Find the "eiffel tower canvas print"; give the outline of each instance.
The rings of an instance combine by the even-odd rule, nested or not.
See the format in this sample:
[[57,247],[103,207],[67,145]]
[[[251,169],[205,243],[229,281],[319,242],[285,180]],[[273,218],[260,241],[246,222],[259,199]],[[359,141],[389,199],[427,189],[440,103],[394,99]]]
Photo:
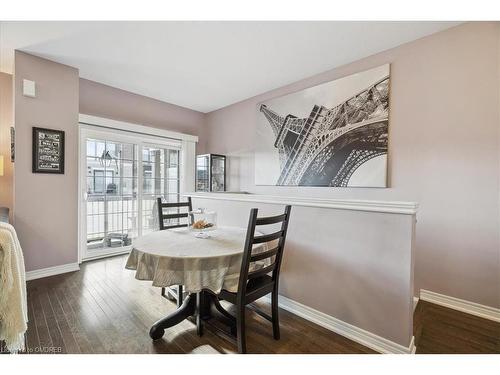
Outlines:
[[260,103],[258,107],[258,114],[255,156],[255,185],[312,186],[339,187],[387,187],[387,158],[388,142],[390,65],[386,64],[378,67]]

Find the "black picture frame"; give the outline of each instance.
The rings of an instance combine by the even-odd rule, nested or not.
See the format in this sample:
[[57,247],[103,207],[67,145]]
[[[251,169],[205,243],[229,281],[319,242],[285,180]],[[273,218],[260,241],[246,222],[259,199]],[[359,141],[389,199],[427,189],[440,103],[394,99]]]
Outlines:
[[33,127],[32,132],[32,173],[64,174],[65,139],[65,132],[60,130],[50,129],[45,128]]
[[14,163],[15,161],[15,127],[11,126],[10,129],[10,152],[11,162]]

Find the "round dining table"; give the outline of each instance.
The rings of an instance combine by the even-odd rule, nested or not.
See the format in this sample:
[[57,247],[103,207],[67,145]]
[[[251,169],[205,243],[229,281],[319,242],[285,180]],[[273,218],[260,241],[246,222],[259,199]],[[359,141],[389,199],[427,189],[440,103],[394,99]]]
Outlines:
[[[195,319],[198,334],[203,335],[203,323],[215,320],[229,328],[230,334],[235,335],[236,319],[220,305],[218,294],[223,289],[232,292],[236,292],[238,288],[238,283],[247,229],[230,227],[219,227],[210,233],[209,238],[199,238],[186,228],[172,229],[153,232],[140,237],[135,240],[126,263],[126,269],[135,270],[135,278],[139,280],[151,280],[154,287],[167,287],[182,284],[187,295],[180,307],[170,314],[154,323],[149,332],[151,339],[160,339],[166,329],[175,325],[188,318]],[[268,244],[264,243],[253,246],[252,253],[256,253],[268,250]],[[264,267],[268,265],[265,261],[253,265],[253,269]]]

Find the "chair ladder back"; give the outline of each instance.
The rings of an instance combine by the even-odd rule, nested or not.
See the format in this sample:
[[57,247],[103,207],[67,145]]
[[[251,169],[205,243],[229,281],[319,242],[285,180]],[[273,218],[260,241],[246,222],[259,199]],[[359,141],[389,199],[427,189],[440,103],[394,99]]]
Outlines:
[[246,289],[248,278],[248,273],[250,264],[250,260],[252,255],[253,239],[255,231],[258,209],[252,207],[250,213],[245,242],[244,249],[243,257],[241,265],[238,285],[237,300],[239,305],[244,299],[246,293]]
[[[184,202],[163,203],[161,197],[158,197],[157,200],[158,213],[159,225],[159,230],[163,230],[183,227],[187,227],[189,223],[183,224],[165,225],[164,220],[180,218],[188,218],[190,210],[192,212],[192,204],[191,197],[188,197],[188,201]],[[164,214],[163,211],[164,208],[179,208],[186,207],[188,212],[181,212],[169,214]]]
[[275,282],[277,282],[279,278],[279,274],[282,260],[288,227],[291,210],[291,205],[287,205],[285,208],[285,212],[286,218],[282,222],[281,230],[283,234],[279,240],[278,247],[278,251],[275,260],[276,265],[273,271],[272,277]]
[[[291,206],[286,206],[284,214],[271,217],[256,218],[259,210],[255,208],[251,210],[247,231],[247,233],[238,287],[238,297],[244,297],[247,284],[249,280],[263,276],[271,272],[273,280],[277,280],[279,273],[284,247],[290,214]],[[276,232],[264,235],[255,235],[256,226],[261,225],[275,224],[281,222],[281,229]],[[268,242],[278,240],[278,244],[273,248],[260,253],[252,254],[253,245]],[[275,257],[271,264],[259,269],[250,272],[250,263],[273,257]]]

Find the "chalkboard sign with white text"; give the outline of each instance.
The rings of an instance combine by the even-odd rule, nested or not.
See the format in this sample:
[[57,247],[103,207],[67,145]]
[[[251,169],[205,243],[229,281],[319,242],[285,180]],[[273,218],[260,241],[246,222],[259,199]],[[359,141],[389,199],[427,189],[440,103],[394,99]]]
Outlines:
[[32,173],[47,173],[64,174],[64,131],[33,127],[33,150]]

